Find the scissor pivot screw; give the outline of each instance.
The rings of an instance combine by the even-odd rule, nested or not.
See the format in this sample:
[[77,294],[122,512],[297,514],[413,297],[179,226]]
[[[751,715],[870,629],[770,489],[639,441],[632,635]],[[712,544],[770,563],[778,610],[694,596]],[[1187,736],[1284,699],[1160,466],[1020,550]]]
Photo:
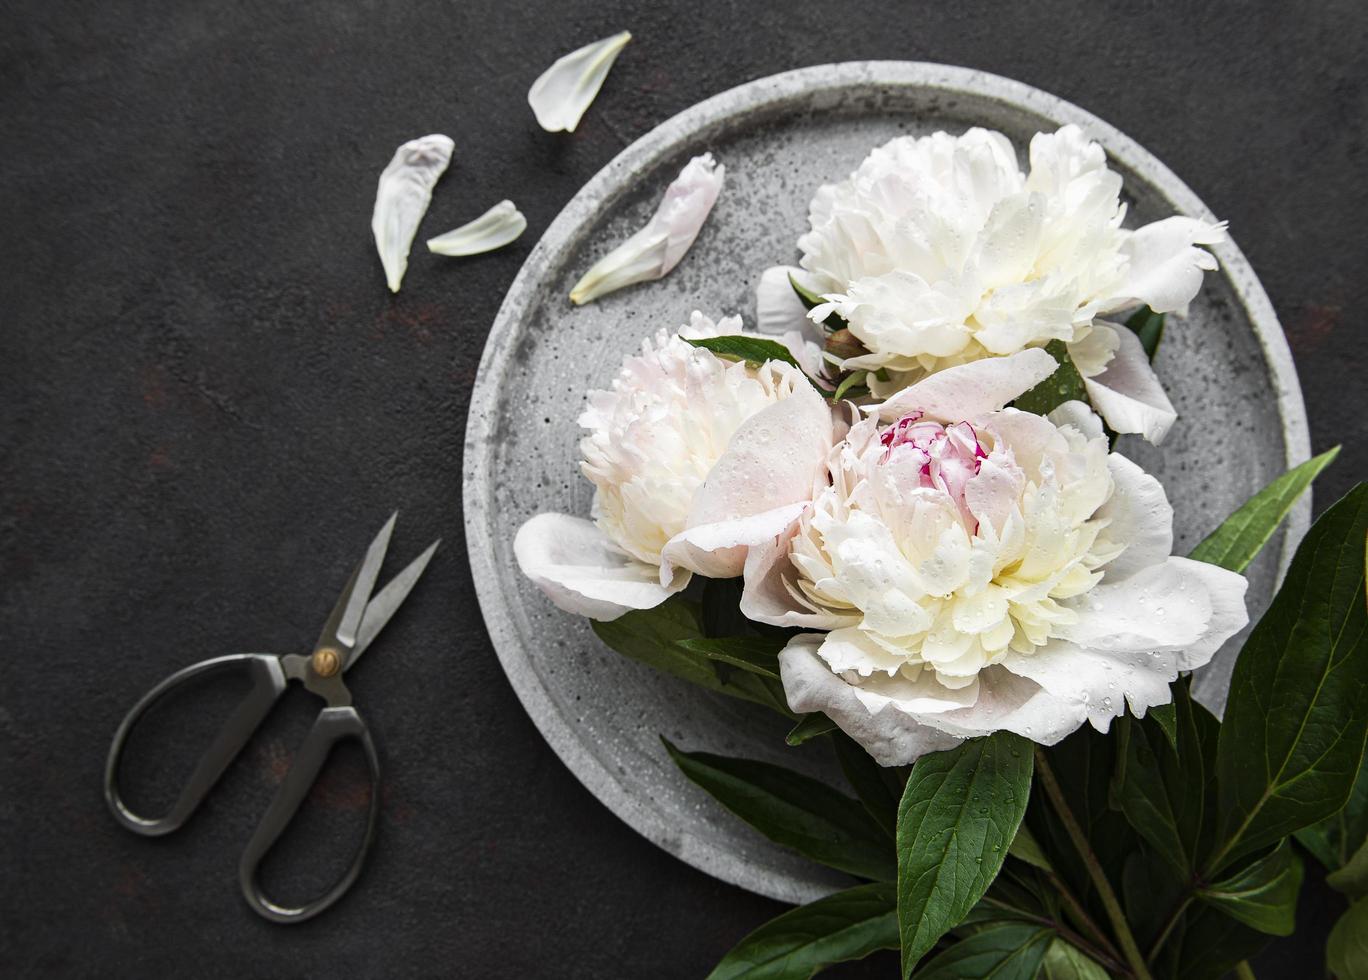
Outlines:
[[321,677],[331,677],[339,671],[341,664],[341,660],[337,651],[330,647],[323,647],[314,652],[311,659],[311,665],[314,673]]

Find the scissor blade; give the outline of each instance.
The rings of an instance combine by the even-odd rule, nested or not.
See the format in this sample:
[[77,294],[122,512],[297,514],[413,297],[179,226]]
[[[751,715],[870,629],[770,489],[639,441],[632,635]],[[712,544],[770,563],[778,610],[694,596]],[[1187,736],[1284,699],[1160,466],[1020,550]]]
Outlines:
[[371,643],[403,603],[423,572],[440,543],[439,538],[391,580],[368,604],[358,632],[357,639],[343,668],[350,668]]
[[367,601],[374,586],[397,515],[397,511],[389,519],[373,541],[342,591],[320,634],[316,647],[341,645],[345,649],[354,646],[356,632]]

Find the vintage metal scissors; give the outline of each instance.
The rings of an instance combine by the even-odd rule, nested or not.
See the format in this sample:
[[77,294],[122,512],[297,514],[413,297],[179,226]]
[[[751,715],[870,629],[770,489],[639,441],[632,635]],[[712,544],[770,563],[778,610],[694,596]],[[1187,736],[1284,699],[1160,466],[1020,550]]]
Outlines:
[[[116,819],[129,830],[145,836],[161,836],[177,830],[191,815],[247,742],[293,679],[326,702],[241,857],[238,882],[250,907],[269,920],[284,923],[305,921],[333,905],[355,882],[375,834],[380,797],[380,766],[373,740],[341,676],[357,661],[408,596],[441,540],[434,542],[371,599],[398,513],[380,530],[350,578],[309,655],[235,654],[201,661],[172,674],[141,698],[118,727],[109,753],[105,775],[105,797]],[[365,836],[344,876],[322,897],[299,907],[284,907],[264,896],[257,881],[258,865],[292,820],[334,746],[343,739],[357,739],[364,751],[372,788]],[[134,814],[122,800],[118,785],[119,765],[126,740],[139,718],[155,703],[184,684],[209,672],[246,667],[252,687],[204,754],[170,810],[159,819]]]

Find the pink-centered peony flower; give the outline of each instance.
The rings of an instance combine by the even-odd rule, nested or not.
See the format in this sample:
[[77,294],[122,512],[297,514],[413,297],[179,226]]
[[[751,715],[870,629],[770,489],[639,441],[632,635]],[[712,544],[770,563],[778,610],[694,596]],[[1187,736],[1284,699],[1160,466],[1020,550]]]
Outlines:
[[[827,301],[810,312],[815,323],[837,312],[868,353],[838,359],[842,369],[882,372],[867,381],[880,398],[948,367],[1063,340],[1086,383],[1091,402],[1115,432],[1138,433],[1157,444],[1177,417],[1134,334],[1105,317],[1144,303],[1158,312],[1184,313],[1216,259],[1202,247],[1224,241],[1224,225],[1176,215],[1133,230],[1123,227],[1122,178],[1107,166],[1104,150],[1073,125],[1031,139],[1029,171],[1021,171],[1013,145],[1001,134],[974,127],[960,136],[899,137],[874,150],[846,180],[819,188],[810,206],[810,230],[799,238],[803,283]],[[805,311],[781,290],[786,270],[775,269],[762,278],[756,318],[766,332],[788,331]]]
[[595,486],[591,520],[555,513],[538,514],[521,527],[514,542],[519,567],[562,609],[601,620],[613,619],[631,609],[651,608],[686,586],[693,572],[720,578],[740,576],[748,547],[772,539],[806,507],[837,434],[829,406],[795,367],[774,360],[758,366],[723,359],[682,339],[742,333],[739,317],[716,323],[696,311],[689,326],[672,335],[662,329],[636,356],[628,357],[610,389],[591,392],[579,422],[588,432],[582,441],[583,471]]
[[779,537],[748,551],[742,611],[760,622],[828,631],[796,636],[780,655],[781,676],[791,709],[824,712],[884,765],[903,764],[971,737],[1005,729],[1050,745],[1088,721],[1103,731],[1128,703],[1137,714],[1169,700],[1169,684],[1179,672],[1204,665],[1223,642],[1246,624],[1243,576],[1172,555],[1172,511],[1160,484],[1123,456],[1110,452],[1098,418],[1082,402],[1067,403],[1047,418],[1001,407],[1053,371],[1054,361],[1044,350],[1030,349],[1008,357],[985,359],[941,371],[873,410],[830,453],[827,484]]

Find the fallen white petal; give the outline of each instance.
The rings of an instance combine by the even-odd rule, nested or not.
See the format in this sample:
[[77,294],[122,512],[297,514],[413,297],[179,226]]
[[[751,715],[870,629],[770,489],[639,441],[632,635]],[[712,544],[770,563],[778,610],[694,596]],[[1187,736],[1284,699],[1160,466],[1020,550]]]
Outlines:
[[1123,326],[1108,325],[1114,329],[1120,343],[1112,359],[1102,373],[1084,380],[1090,401],[1112,430],[1119,433],[1138,433],[1156,446],[1161,442],[1176,420],[1177,415],[1149,361],[1142,344],[1134,332]]
[[406,269],[410,247],[420,222],[428,207],[434,185],[447,168],[454,148],[454,142],[446,135],[434,134],[410,141],[400,146],[379,180],[372,221],[372,228],[378,252],[386,273],[388,285],[392,292],[398,291]]
[[528,94],[528,101],[541,127],[550,132],[564,131],[573,132],[581,118],[598,93],[618,54],[631,39],[631,32],[623,32],[589,44],[558,59],[532,85]]
[[722,188],[725,168],[715,163],[709,152],[691,160],[667,189],[657,210],[647,225],[597,262],[571,290],[570,297],[575,304],[580,305],[632,284],[664,277],[677,265],[697,237]]
[[796,712],[822,711],[846,733],[868,751],[875,761],[884,766],[905,765],[928,753],[951,748],[961,740],[924,726],[891,705],[874,714],[859,698],[857,689],[833,673],[816,652],[826,638],[816,634],[803,634],[791,639],[779,657],[781,677],[789,707]]
[[510,200],[504,200],[473,221],[427,241],[428,251],[447,256],[465,256],[483,253],[502,247],[516,240],[525,230],[527,222],[525,217]]
[[971,419],[981,414],[1001,409],[1005,404],[1052,375],[1059,366],[1052,355],[1041,348],[1028,348],[1010,356],[985,358],[943,370],[899,392],[883,403],[866,409],[885,421],[891,421],[914,411],[920,411],[927,419],[952,422]]
[[766,269],[761,275],[756,288],[756,328],[760,333],[777,336],[792,331],[806,333],[812,325],[807,315],[807,309],[793,288],[790,276],[805,284],[809,274],[799,268],[791,266],[777,266]]
[[612,620],[630,610],[654,607],[686,586],[691,576],[687,570],[679,569],[668,586],[661,586],[657,567],[632,558],[613,545],[591,521],[562,514],[545,513],[536,515],[521,526],[514,540],[514,554],[523,573],[540,587],[554,604],[565,611],[599,620]]

